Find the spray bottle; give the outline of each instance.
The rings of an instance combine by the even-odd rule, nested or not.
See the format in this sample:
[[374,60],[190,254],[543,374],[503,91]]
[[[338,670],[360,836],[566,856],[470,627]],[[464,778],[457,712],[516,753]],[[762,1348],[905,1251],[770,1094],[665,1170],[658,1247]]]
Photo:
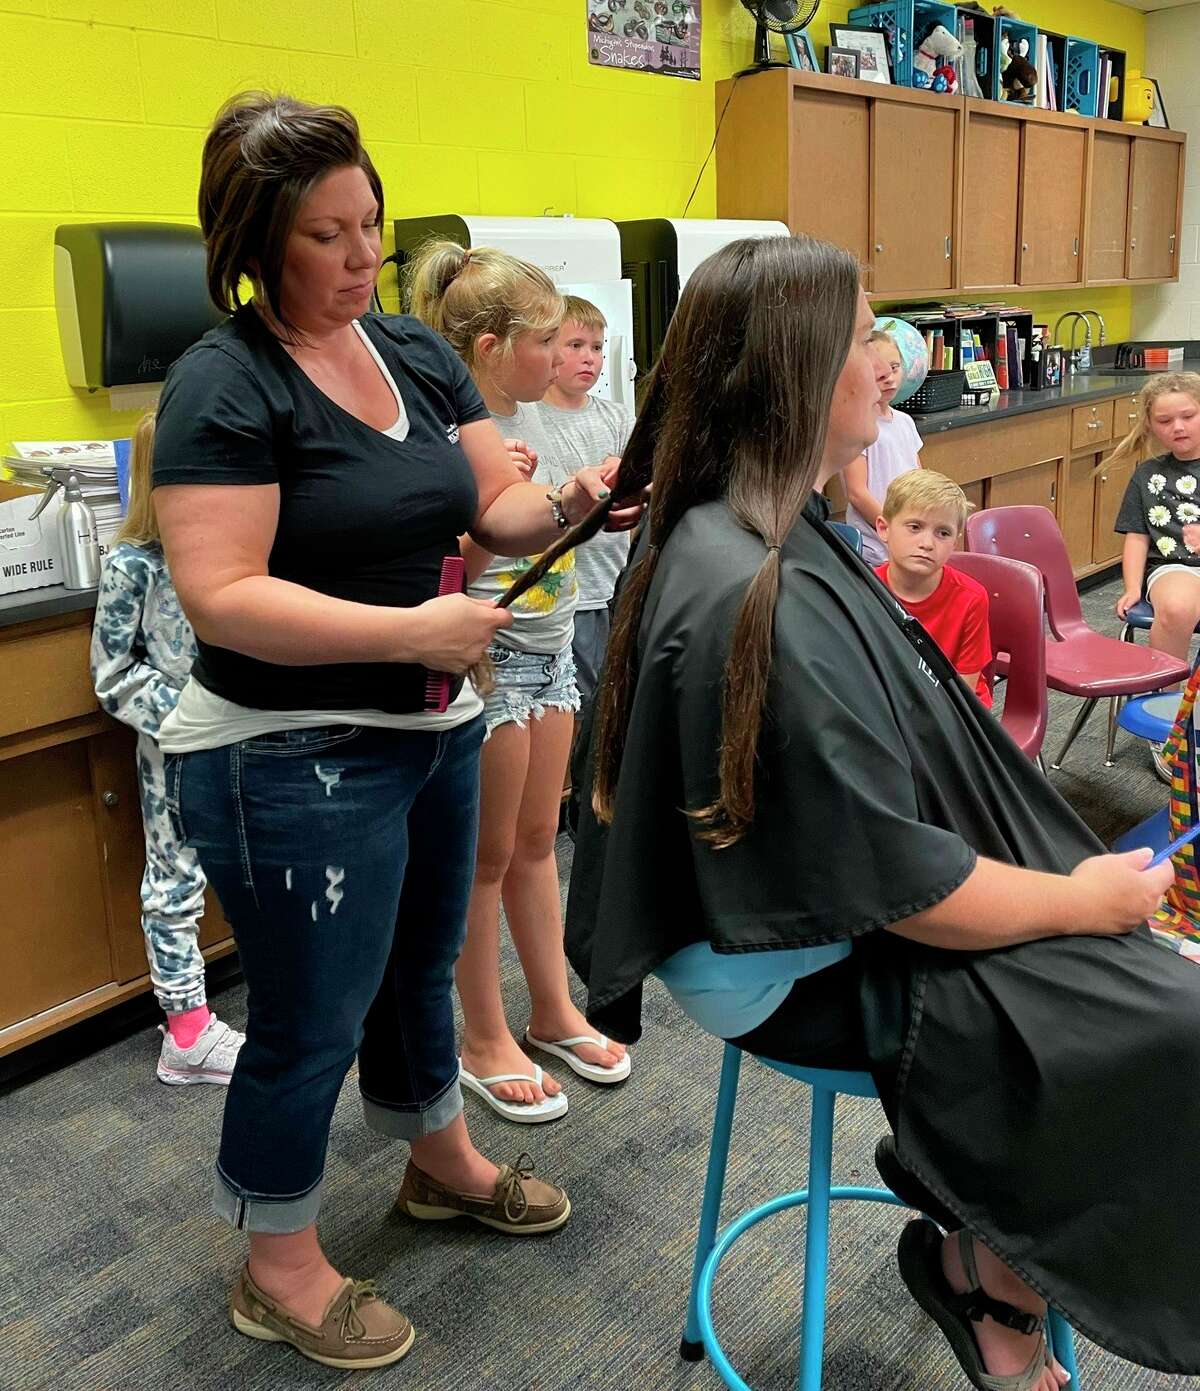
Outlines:
[[55,520],[62,567],[62,582],[65,588],[83,590],[98,587],[100,569],[97,524],[92,510],[84,499],[76,472],[65,469],[46,469],[48,484],[42,500],[30,517],[36,517],[43,511],[60,487],[64,494]]

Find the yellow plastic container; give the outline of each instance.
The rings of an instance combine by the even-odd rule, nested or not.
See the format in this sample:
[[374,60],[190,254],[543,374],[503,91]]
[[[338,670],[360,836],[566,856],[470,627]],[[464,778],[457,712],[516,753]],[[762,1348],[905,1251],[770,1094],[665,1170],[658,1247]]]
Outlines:
[[1126,75],[1124,98],[1123,119],[1126,123],[1142,125],[1149,119],[1153,111],[1154,99],[1154,91],[1153,84],[1136,70],[1130,70]]

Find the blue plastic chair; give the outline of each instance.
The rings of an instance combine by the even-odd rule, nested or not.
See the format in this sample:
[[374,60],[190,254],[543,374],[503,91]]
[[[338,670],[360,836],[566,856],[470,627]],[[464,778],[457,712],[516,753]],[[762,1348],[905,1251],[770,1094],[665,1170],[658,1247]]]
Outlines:
[[[1150,603],[1142,598],[1127,611],[1120,634],[1121,641],[1135,642],[1135,632],[1141,630],[1150,630],[1154,620],[1154,612]],[[1200,622],[1193,631],[1200,635]]]
[[848,543],[857,555],[861,557],[863,553],[863,545],[862,534],[853,525],[843,522],[831,521],[827,524]]
[[1168,736],[1175,722],[1182,697],[1179,691],[1153,693],[1128,699],[1122,706],[1117,719],[1118,725],[1137,736],[1155,743],[1162,743]]
[[[764,1219],[788,1208],[807,1206],[800,1364],[796,1391],[821,1391],[827,1298],[829,1219],[832,1200],[869,1201],[907,1208],[888,1188],[831,1186],[833,1127],[837,1096],[878,1097],[869,1073],[807,1068],[760,1059],[767,1067],[812,1088],[808,1186],[754,1207],[717,1233],[743,1052],[727,1041],[724,1048],[685,1326],[679,1353],[685,1361],[699,1361],[707,1353],[724,1385],[737,1391],[751,1391],[724,1352],[713,1325],[711,1311],[713,1285],[720,1262],[740,1237]],[[753,1002],[773,1013],[772,992],[781,989],[785,997],[793,981],[849,954],[847,943],[829,947],[732,955],[714,953],[707,947],[690,947],[657,970],[684,1012],[709,1031],[721,1011],[721,996],[728,991],[735,1012]],[[1054,1311],[1050,1311],[1046,1334],[1056,1357],[1070,1374],[1072,1391],[1081,1391],[1071,1329]],[[746,1032],[739,1019],[729,1033]]]
[[1113,844],[1114,854],[1149,846],[1156,854],[1171,843],[1170,811],[1169,806],[1163,808],[1119,837]]

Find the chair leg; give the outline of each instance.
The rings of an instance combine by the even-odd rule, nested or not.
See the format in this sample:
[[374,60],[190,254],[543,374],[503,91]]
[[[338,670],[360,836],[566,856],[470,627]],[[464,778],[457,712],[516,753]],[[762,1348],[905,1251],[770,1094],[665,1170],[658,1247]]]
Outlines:
[[1118,639],[1123,642],[1135,642],[1133,626],[1126,622],[1123,625]]
[[1097,698],[1090,698],[1085,700],[1070,729],[1065,742],[1056,759],[1051,762],[1051,768],[1056,771],[1060,769],[1065,758],[1067,752],[1078,735],[1092,712],[1097,702]]
[[680,1357],[689,1362],[701,1361],[705,1357],[698,1317],[698,1289],[701,1271],[715,1243],[728,1158],[742,1054],[739,1048],[725,1044],[694,1260],[684,1333],[680,1345]]
[[1073,1331],[1063,1318],[1053,1310],[1049,1310],[1047,1320],[1047,1329],[1052,1353],[1070,1376],[1069,1386],[1072,1391],[1082,1391],[1077,1369],[1074,1345]]
[[813,1091],[810,1136],[809,1177],[800,1368],[797,1391],[820,1391],[821,1387],[826,1310],[833,1125],[836,1093],[817,1086]]
[[1109,700],[1108,725],[1107,732],[1105,767],[1110,769],[1114,764],[1115,739],[1118,727],[1117,721],[1123,699],[1118,696],[1112,696]]

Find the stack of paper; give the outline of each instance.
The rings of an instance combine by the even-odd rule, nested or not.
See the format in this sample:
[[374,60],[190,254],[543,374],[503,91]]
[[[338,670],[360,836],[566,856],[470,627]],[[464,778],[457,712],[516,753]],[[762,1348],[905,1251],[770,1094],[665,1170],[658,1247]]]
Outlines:
[[[43,488],[47,485],[49,470],[53,469],[62,477],[68,470],[76,474],[84,497],[95,515],[101,556],[107,552],[124,516],[118,485],[116,451],[113,441],[14,441],[11,453],[4,458],[0,473],[5,480],[24,486]],[[51,502],[49,511],[52,515],[55,504]]]

